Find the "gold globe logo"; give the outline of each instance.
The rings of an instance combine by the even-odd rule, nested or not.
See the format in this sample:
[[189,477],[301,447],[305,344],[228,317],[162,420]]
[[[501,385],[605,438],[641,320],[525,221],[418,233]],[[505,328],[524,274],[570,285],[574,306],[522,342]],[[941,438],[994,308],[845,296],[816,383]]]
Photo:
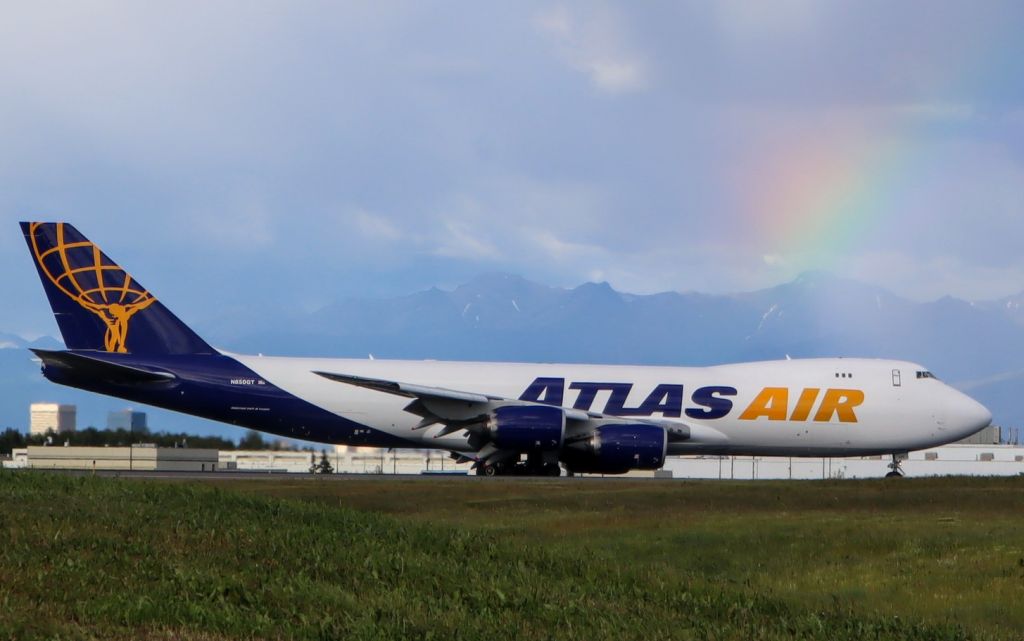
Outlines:
[[98,316],[106,327],[104,345],[107,352],[125,353],[130,320],[134,315],[157,301],[151,294],[133,281],[132,277],[119,266],[109,262],[96,245],[85,239],[69,242],[65,240],[65,227],[63,223],[55,223],[55,245],[45,250],[40,249],[36,231],[45,223],[30,223],[30,235],[33,253],[43,273],[53,285],[85,309]]

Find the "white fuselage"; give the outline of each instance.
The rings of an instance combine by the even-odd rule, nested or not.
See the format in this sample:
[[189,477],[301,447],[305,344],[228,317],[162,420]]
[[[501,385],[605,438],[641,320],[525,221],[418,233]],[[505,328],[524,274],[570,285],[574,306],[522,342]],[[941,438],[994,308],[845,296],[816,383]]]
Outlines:
[[[680,422],[690,427],[691,438],[673,453],[752,454],[791,456],[835,456],[892,453],[926,448],[958,440],[990,424],[991,415],[982,405],[926,373],[924,367],[904,361],[857,359],[812,359],[748,363],[702,367],[663,367],[600,365],[317,359],[230,355],[271,384],[332,413],[408,441],[411,447],[471,451],[464,431],[437,438],[441,425],[413,430],[421,418],[404,410],[410,399],[325,379],[313,372],[322,371],[518,399],[542,378],[543,394],[531,399],[601,413],[665,422]],[[356,445],[363,444],[356,438],[344,441]]]

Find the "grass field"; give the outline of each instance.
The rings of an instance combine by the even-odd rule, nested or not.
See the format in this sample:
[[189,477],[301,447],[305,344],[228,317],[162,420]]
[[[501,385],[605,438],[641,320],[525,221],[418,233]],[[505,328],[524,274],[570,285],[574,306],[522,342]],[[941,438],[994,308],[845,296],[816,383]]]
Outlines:
[[78,478],[40,473],[0,473],[0,638],[301,639],[1024,639],[1024,478],[805,482],[725,482],[468,479],[222,481],[207,483]]

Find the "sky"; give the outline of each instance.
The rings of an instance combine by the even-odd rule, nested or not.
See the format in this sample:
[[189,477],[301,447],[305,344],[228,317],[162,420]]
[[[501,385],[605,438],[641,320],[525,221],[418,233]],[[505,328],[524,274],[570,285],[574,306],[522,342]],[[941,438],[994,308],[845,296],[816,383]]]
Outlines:
[[822,2],[805,0],[694,2],[246,2],[46,2],[9,5],[0,24],[0,294],[6,302],[0,330],[32,336],[56,331],[15,222],[29,218],[71,221],[181,316],[202,325],[226,310],[311,311],[345,296],[397,296],[433,286],[452,287],[483,272],[506,271],[557,287],[602,280],[628,292],[689,291],[724,293],[773,286],[816,268],[875,284],[917,301],[951,295],[970,300],[996,299],[1024,291],[1024,4],[1017,2]]

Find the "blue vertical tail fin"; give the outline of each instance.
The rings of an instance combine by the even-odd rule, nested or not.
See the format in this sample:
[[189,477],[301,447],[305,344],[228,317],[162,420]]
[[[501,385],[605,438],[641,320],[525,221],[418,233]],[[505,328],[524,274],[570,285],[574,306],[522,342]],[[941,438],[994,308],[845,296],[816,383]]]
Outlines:
[[68,349],[156,355],[216,353],[214,349],[174,315],[135,279],[69,223],[22,222],[21,227],[64,340]]

